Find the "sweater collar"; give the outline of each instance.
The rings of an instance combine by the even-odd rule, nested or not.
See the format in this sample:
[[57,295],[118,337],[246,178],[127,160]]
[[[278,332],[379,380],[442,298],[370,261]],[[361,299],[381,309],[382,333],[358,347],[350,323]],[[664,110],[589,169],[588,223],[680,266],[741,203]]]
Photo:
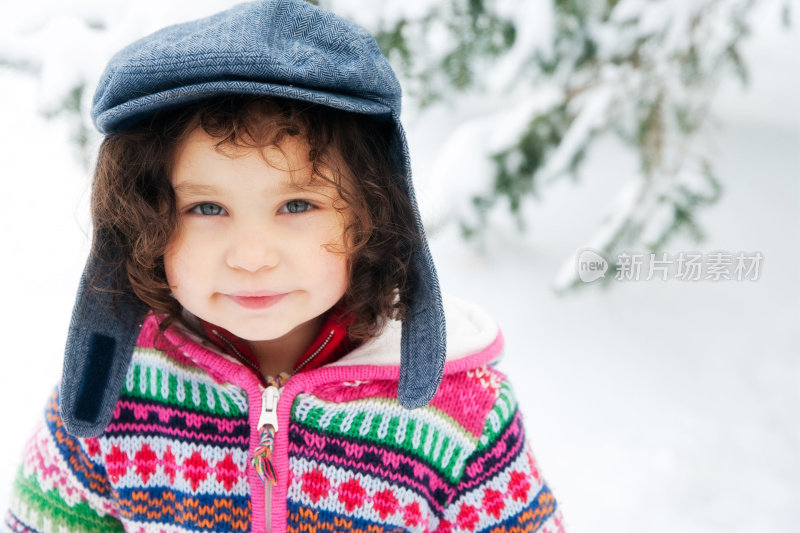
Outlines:
[[[327,316],[316,337],[303,354],[296,360],[292,374],[315,369],[338,360],[349,352],[353,346],[347,334],[347,327],[353,323],[355,318],[353,314],[345,312],[343,305],[338,304],[328,312]],[[202,328],[206,338],[210,340],[221,351],[235,358],[253,370],[262,378],[258,359],[247,343],[229,331],[202,320]]]

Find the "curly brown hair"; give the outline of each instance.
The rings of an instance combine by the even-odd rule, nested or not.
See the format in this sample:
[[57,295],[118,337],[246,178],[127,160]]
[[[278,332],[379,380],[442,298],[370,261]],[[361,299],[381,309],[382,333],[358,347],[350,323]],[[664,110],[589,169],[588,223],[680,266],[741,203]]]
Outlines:
[[[287,136],[306,141],[313,179],[321,179],[333,184],[343,202],[346,222],[344,236],[350,282],[341,302],[356,319],[347,329],[350,339],[359,343],[378,334],[387,318],[404,319],[409,311],[408,291],[415,281],[410,267],[412,251],[419,238],[411,201],[405,190],[405,177],[393,171],[389,146],[392,124],[369,117],[304,102],[260,96],[232,95],[210,99],[175,109],[160,111],[123,132],[108,134],[99,149],[91,200],[94,235],[92,253],[112,275],[115,291],[121,296],[134,295],[157,314],[163,315],[162,330],[176,323],[189,327],[182,318],[183,307],[171,296],[164,265],[164,254],[178,226],[175,198],[170,179],[179,146],[198,126],[218,142],[217,147],[278,148]],[[108,287],[108,281],[91,280],[92,285]]]

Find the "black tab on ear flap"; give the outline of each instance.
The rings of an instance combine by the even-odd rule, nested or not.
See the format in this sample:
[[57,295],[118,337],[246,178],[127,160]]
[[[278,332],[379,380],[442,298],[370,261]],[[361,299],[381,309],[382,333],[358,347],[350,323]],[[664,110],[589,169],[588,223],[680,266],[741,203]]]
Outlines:
[[68,432],[77,437],[90,437],[102,434],[111,419],[120,393],[147,308],[135,297],[123,295],[114,287],[91,287],[89,280],[100,279],[111,285],[111,276],[95,277],[95,269],[100,268],[96,259],[90,257],[80,283],[67,338],[64,363],[59,397],[61,418]]
[[92,423],[97,421],[100,410],[100,405],[97,396],[98,391],[102,391],[109,380],[116,341],[111,336],[95,333],[90,337],[87,356],[84,367],[75,405],[74,417],[78,420]]

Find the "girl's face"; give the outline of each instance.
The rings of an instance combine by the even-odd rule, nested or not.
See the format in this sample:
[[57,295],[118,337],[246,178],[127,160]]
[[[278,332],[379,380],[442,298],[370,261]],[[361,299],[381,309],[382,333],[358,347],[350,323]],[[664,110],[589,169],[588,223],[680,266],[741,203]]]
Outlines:
[[344,217],[333,206],[341,201],[334,186],[324,183],[302,191],[298,186],[310,183],[311,171],[305,144],[289,137],[281,146],[282,152],[272,147],[263,152],[256,149],[234,147],[217,149],[215,140],[198,127],[179,148],[171,181],[175,193],[179,224],[165,254],[166,275],[174,296],[189,312],[246,340],[257,341],[304,339],[312,340],[322,322],[323,314],[338,302],[347,288],[347,260],[343,248]]

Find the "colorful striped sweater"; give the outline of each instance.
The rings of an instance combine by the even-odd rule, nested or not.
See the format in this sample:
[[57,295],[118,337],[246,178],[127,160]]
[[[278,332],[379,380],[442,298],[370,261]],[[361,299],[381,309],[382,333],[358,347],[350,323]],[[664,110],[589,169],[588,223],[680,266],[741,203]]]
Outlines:
[[293,376],[281,390],[277,410],[278,424],[273,455],[277,485],[263,485],[250,461],[257,445],[263,387],[251,369],[174,329],[159,337],[156,317],[145,321],[114,415],[103,436],[79,439],[67,433],[59,416],[57,391],[49,401],[43,423],[29,442],[15,484],[6,524],[12,531],[257,532],[473,532],[563,532],[561,512],[540,474],[526,439],[521,416],[507,379],[490,366],[502,350],[502,336],[493,322],[477,307],[451,298],[445,301],[448,333],[448,360],[441,386],[429,406],[409,412],[397,403],[400,325],[391,322],[381,335],[332,364]]

